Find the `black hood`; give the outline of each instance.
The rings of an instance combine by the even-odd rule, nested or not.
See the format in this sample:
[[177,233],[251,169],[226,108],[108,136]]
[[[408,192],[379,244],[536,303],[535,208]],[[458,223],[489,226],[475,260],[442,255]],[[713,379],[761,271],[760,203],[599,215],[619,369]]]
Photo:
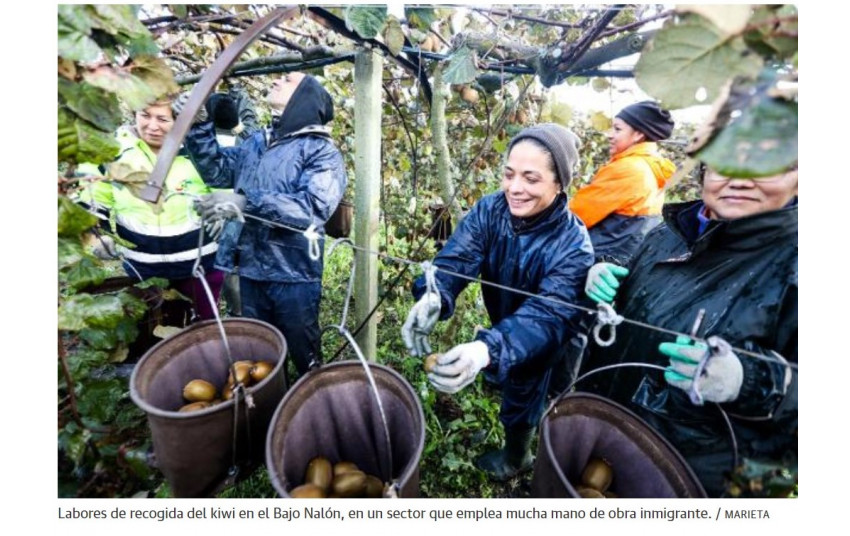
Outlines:
[[296,88],[282,114],[274,119],[272,138],[278,139],[309,126],[320,126],[324,125],[333,119],[333,103],[329,94],[313,76],[306,75]]

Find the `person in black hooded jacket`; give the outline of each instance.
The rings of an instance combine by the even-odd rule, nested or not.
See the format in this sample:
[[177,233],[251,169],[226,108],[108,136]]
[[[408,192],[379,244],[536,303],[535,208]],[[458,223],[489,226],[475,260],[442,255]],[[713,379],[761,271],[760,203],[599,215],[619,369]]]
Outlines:
[[[305,373],[312,362],[319,362],[319,332],[318,319],[323,267],[323,238],[319,242],[319,259],[310,258],[308,238],[302,232],[310,227],[323,236],[324,225],[339,204],[348,182],[342,155],[330,138],[330,130],[325,125],[333,119],[333,103],[329,94],[314,77],[293,71],[274,82],[267,99],[271,107],[279,112],[269,129],[258,131],[236,147],[222,147],[217,143],[214,124],[197,117],[184,143],[206,183],[218,188],[234,188],[233,192],[215,192],[201,198],[196,207],[207,222],[227,221],[220,236],[216,266],[229,272],[238,264],[243,316],[263,320],[277,327],[284,335],[299,374]],[[241,213],[288,227],[284,228],[248,218],[243,222],[233,220]]]
[[613,273],[605,263],[597,263],[589,272],[585,291],[593,301],[615,302],[622,317],[692,336],[675,336],[628,323],[617,325],[614,345],[607,347],[592,345],[583,372],[633,361],[667,367],[663,373],[640,366],[617,367],[589,375],[580,389],[594,391],[627,405],[670,441],[688,461],[711,497],[730,495],[733,466],[747,460],[779,466],[797,466],[797,291],[798,287],[797,192],[797,165],[785,172],[760,178],[728,178],[710,169],[704,173],[702,200],[664,206],[664,223],[651,231],[627,269]]

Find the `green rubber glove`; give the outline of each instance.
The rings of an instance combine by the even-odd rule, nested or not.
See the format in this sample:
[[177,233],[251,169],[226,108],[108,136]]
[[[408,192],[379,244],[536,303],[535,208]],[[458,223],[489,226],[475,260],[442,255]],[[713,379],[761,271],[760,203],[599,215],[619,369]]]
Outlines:
[[604,302],[609,304],[613,302],[620,284],[619,279],[626,277],[629,273],[629,269],[610,263],[601,262],[594,265],[590,268],[586,281],[585,290],[586,295],[595,302]]
[[[743,381],[743,367],[740,360],[726,341],[719,337],[713,336],[707,339],[708,344],[692,341],[689,337],[679,336],[675,343],[661,343],[658,350],[670,359],[670,363],[665,372],[665,380],[672,386],[687,391],[694,404],[701,405],[704,400],[720,403],[733,401],[738,397]],[[701,370],[698,368],[702,359],[706,360]]]

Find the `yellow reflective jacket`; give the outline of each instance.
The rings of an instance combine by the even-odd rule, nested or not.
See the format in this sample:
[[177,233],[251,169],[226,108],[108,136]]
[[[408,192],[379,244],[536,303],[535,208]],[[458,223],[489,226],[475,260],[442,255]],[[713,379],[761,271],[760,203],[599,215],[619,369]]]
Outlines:
[[[148,145],[129,128],[121,128],[116,135],[122,149],[115,161],[100,167],[89,164],[79,165],[78,174],[95,177],[94,181],[86,179],[79,201],[105,219],[114,220],[113,232],[133,244],[135,248],[119,248],[125,259],[125,267],[131,275],[138,275],[144,279],[155,276],[173,279],[191,277],[191,270],[198,255],[198,244],[201,221],[193,206],[193,196],[207,194],[212,191],[203,181],[191,161],[183,155],[176,157],[166,177],[159,202],[155,204],[143,200],[136,195],[144,185],[156,161],[156,156]],[[210,271],[218,244],[205,235],[202,249],[204,269]]]

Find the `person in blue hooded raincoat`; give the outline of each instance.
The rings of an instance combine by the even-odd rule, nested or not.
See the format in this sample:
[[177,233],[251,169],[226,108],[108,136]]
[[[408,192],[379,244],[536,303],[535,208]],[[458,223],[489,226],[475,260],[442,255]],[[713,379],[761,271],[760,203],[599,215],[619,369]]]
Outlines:
[[[471,278],[481,277],[483,299],[493,326],[478,331],[473,342],[458,345],[440,356],[428,376],[435,389],[452,394],[472,383],[481,370],[502,387],[500,418],[505,430],[505,446],[477,457],[475,464],[495,480],[505,480],[531,468],[533,462],[530,446],[544,408],[552,368],[577,330],[580,310],[548,299],[574,305],[582,299],[583,282],[595,258],[585,225],[567,208],[566,190],[578,159],[578,139],[572,132],[557,124],[543,124],[523,129],[510,143],[500,192],[483,197],[462,221],[433,262],[438,270],[429,288],[424,277],[415,282],[412,293],[417,299],[401,331],[410,353],[420,356],[431,352],[427,339],[437,320],[451,317],[457,297],[470,281],[446,272],[455,272]],[[534,297],[486,285],[487,281],[529,293]]]
[[[263,320],[277,327],[283,334],[299,374],[305,373],[312,362],[319,362],[319,331],[318,319],[323,267],[323,239],[319,244],[320,258],[311,260],[308,241],[303,232],[312,226],[316,232],[323,234],[324,225],[342,198],[348,181],[342,155],[330,137],[330,130],[325,125],[333,119],[333,103],[329,94],[314,77],[293,71],[275,81],[268,95],[268,103],[278,113],[270,128],[257,132],[238,146],[222,147],[217,143],[214,124],[197,117],[185,141],[189,154],[206,182],[217,188],[233,188],[233,192],[216,192],[202,197],[196,206],[206,222],[214,223],[228,220],[221,234],[215,266],[229,272],[238,265],[243,316]],[[240,213],[246,217],[244,223],[232,220]]]

